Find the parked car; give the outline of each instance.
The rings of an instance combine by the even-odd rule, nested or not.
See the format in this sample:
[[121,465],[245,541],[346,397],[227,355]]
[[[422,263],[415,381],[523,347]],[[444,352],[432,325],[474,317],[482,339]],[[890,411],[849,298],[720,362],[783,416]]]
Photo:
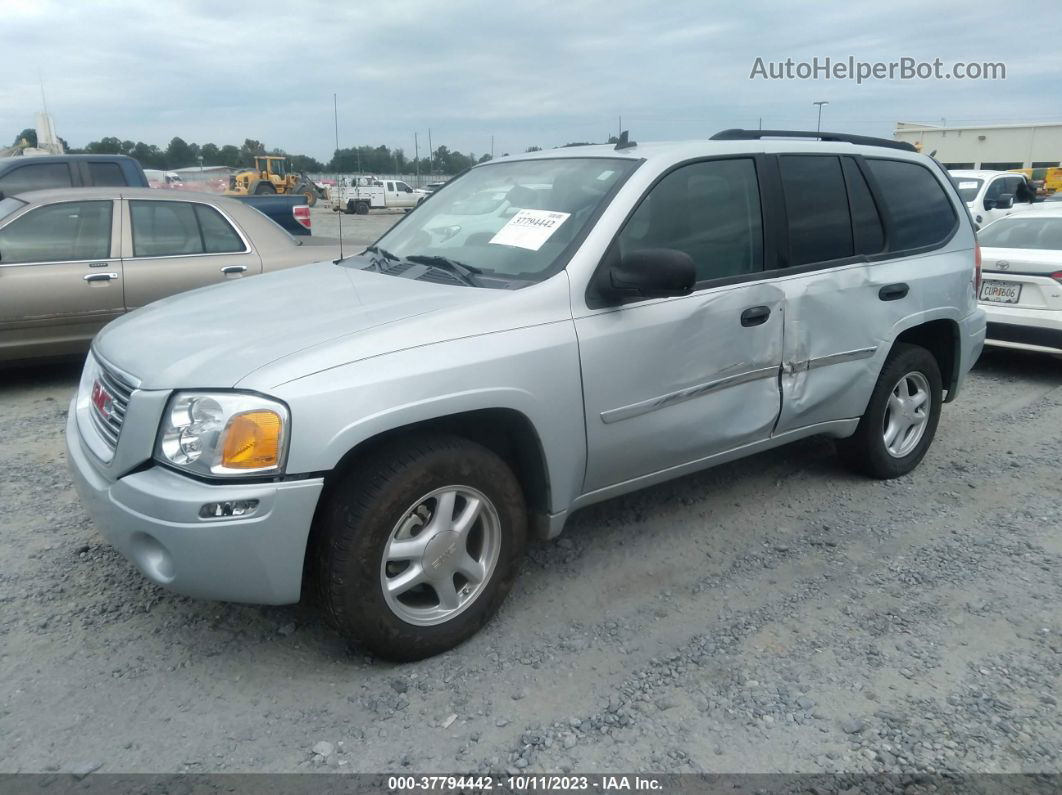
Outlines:
[[139,163],[133,158],[122,155],[42,155],[0,158],[0,194],[9,196],[18,193],[34,190],[78,187],[114,187],[118,186],[149,187],[149,181]]
[[296,236],[309,236],[312,232],[312,222],[310,209],[303,194],[280,195],[266,194],[261,195],[233,196],[229,197],[257,210],[290,234]]
[[409,209],[421,203],[430,194],[423,190],[413,188],[401,180],[383,179],[372,177],[354,177],[350,185],[342,184],[334,188],[331,192],[333,208],[351,214],[366,214],[371,209]]
[[950,170],[950,174],[963,200],[967,205],[975,223],[975,228],[980,228],[998,219],[1029,207],[1036,201],[1036,192],[1025,176],[1009,172],[977,170]]
[[[673,144],[590,146],[503,158],[471,168],[358,255],[168,299],[111,323],[95,341],[66,425],[69,459],[80,496],[105,537],[155,583],[194,597],[267,604],[293,603],[311,587],[339,631],[385,657],[412,660],[448,649],[482,628],[511,588],[528,536],[555,537],[572,511],[617,495],[817,434],[834,438],[844,462],[875,478],[911,473],[927,452],[945,402],[954,400],[984,341],[985,315],[977,306],[977,247],[970,217],[943,168],[904,143],[822,133],[727,131],[710,140]],[[521,211],[499,216],[495,202],[482,202],[493,228],[467,212],[488,191],[506,192]],[[436,218],[468,217],[435,236]]]
[[175,293],[210,284],[237,281],[253,275],[338,256],[331,246],[302,245],[266,217],[237,201],[214,195],[136,188],[85,188],[25,192],[0,198],[0,361],[24,360],[84,352],[94,334],[117,316]]
[[994,222],[979,231],[984,277],[978,297],[987,315],[987,343],[998,346],[1056,353],[1062,352],[1062,205],[1038,205],[1035,211],[1018,213]]

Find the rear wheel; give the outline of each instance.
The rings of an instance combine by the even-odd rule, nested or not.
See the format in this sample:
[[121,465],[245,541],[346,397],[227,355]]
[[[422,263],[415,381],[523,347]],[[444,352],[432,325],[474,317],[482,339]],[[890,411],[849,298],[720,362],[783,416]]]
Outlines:
[[316,187],[308,183],[299,186],[295,192],[306,197],[308,207],[314,207],[318,198]]
[[276,193],[275,187],[269,181],[259,181],[255,186],[252,192],[255,195],[268,195]]
[[526,544],[526,508],[518,482],[506,463],[488,449],[459,437],[436,436],[405,440],[343,477],[321,518],[315,550],[319,594],[331,621],[347,639],[362,643],[381,656],[396,660],[417,660],[450,649],[478,631],[495,612],[510,589]]
[[369,211],[369,205],[366,201],[356,202],[355,209],[356,214],[367,214]]
[[882,479],[899,477],[913,470],[923,458],[932,442],[939,419],[942,402],[942,380],[936,360],[930,352],[919,346],[901,343],[896,345],[882,369],[865,413],[852,437],[837,441],[838,453],[844,462],[854,469],[869,476]]

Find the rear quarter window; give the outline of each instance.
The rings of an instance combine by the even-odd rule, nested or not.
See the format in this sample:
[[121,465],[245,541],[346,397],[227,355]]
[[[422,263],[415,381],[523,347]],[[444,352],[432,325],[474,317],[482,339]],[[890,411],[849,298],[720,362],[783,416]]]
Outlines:
[[944,188],[928,168],[915,162],[868,158],[866,163],[875,180],[890,221],[889,250],[894,252],[917,249],[942,243],[951,235],[956,225],[957,217],[951,201]]
[[0,178],[0,190],[6,194],[12,194],[26,191],[52,188],[71,187],[72,183],[70,169],[67,163],[42,162],[21,164],[16,165]]

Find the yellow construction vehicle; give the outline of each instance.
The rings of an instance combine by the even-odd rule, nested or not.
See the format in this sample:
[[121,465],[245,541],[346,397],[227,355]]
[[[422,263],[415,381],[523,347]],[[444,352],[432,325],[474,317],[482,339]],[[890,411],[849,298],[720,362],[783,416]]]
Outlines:
[[1039,195],[1050,195],[1062,189],[1062,167],[1048,167],[1046,168],[1033,168],[1011,169],[1012,172],[1024,174],[1034,186]]
[[303,175],[288,172],[288,159],[283,156],[256,156],[254,169],[246,170],[230,176],[227,195],[303,194],[307,199],[307,204],[311,207],[315,205],[319,194],[314,183]]

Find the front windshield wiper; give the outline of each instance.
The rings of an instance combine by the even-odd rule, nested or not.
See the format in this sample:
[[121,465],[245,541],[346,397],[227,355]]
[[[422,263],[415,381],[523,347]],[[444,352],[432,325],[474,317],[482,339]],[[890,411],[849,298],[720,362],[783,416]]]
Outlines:
[[479,287],[480,285],[476,277],[484,272],[480,269],[443,256],[431,255],[412,255],[405,257],[406,261],[429,266],[445,271],[453,275],[468,286]]
[[384,262],[389,261],[399,262],[400,258],[388,251],[376,245],[371,245],[366,248],[363,253],[369,253],[377,255],[376,257],[371,257],[370,260],[377,271],[382,271],[381,262],[381,257]]

